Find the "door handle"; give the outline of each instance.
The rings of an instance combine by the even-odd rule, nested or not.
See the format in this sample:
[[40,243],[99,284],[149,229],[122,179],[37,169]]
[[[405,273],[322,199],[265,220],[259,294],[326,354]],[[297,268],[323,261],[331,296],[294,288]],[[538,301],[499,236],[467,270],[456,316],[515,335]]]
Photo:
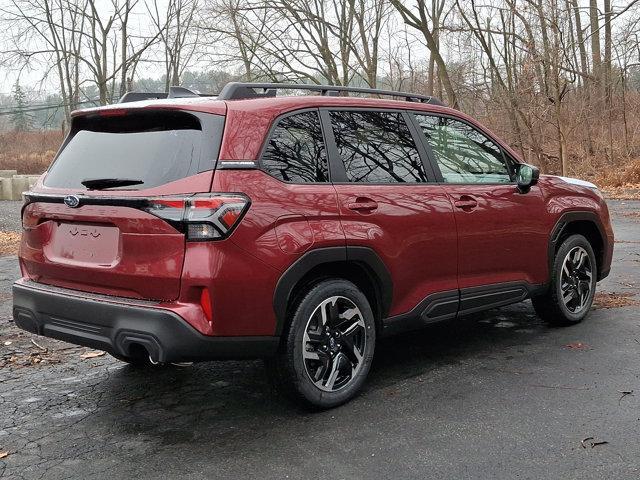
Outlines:
[[378,203],[368,198],[357,198],[355,202],[348,203],[347,206],[350,210],[364,212],[370,212],[376,210],[378,207]]
[[454,201],[454,206],[461,209],[465,210],[469,210],[477,207],[478,203],[474,198],[466,195],[462,195],[458,200]]

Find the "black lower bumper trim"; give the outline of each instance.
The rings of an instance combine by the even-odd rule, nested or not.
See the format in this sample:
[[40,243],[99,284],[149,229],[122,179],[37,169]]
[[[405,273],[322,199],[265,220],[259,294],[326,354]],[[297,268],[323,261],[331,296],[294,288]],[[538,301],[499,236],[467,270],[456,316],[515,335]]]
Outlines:
[[13,285],[13,319],[19,327],[30,332],[105,351],[120,356],[130,356],[133,345],[145,347],[154,361],[166,362],[204,361],[218,359],[234,359],[266,357],[275,354],[280,338],[272,336],[213,337],[202,335],[177,314],[168,310],[100,300],[78,296],[79,292],[69,290],[67,295],[59,288],[48,290],[46,285],[37,284],[33,285],[18,282]]

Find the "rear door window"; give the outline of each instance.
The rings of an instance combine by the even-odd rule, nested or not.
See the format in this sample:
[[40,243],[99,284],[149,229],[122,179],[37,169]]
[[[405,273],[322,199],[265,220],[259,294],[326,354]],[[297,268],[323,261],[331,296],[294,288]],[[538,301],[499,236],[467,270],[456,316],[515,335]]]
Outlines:
[[282,181],[296,183],[329,182],[327,157],[318,111],[308,111],[287,116],[279,120],[272,133],[261,159],[262,166],[267,173]]
[[145,189],[169,183],[214,168],[221,140],[224,124],[224,116],[202,114],[203,120],[194,115],[183,112],[128,112],[122,115],[81,117],[74,119],[71,136],[48,171],[44,184],[49,187],[85,189],[81,182],[92,179],[123,179],[140,180],[140,184],[124,187],[129,190]]
[[397,112],[365,111],[330,111],[330,118],[338,152],[344,164],[348,182],[385,183],[426,182],[427,180],[421,159],[414,141],[401,113]]

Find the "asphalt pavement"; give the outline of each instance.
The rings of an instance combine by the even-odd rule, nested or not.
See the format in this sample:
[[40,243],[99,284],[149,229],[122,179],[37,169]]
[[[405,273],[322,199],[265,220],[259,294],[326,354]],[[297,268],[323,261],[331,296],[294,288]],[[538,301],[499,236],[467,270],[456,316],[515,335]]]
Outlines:
[[[348,404],[326,412],[310,413],[280,398],[270,386],[261,362],[216,362],[152,371],[136,371],[106,355],[20,332],[9,320],[11,308],[10,284],[18,275],[16,257],[0,257],[0,457],[0,477],[22,479],[180,478],[259,479],[635,479],[640,477],[640,213],[640,202],[611,201],[616,241],[612,275],[599,284],[601,308],[595,308],[582,324],[568,328],[549,328],[537,318],[528,302],[380,341],[369,379],[361,395]],[[0,202],[0,230],[19,228],[18,203]]]

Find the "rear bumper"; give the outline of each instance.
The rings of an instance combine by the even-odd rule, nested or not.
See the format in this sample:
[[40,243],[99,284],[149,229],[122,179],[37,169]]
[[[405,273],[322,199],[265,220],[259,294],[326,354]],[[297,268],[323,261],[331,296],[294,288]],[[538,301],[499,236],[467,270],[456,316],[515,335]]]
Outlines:
[[17,326],[30,332],[66,341],[75,344],[103,350],[116,355],[129,356],[131,347],[136,345],[145,347],[153,360],[160,362],[201,361],[219,359],[260,358],[274,355],[280,339],[272,336],[242,337],[213,337],[202,335],[177,314],[165,309],[135,304],[126,299],[96,295],[21,280],[13,284],[13,317]]

